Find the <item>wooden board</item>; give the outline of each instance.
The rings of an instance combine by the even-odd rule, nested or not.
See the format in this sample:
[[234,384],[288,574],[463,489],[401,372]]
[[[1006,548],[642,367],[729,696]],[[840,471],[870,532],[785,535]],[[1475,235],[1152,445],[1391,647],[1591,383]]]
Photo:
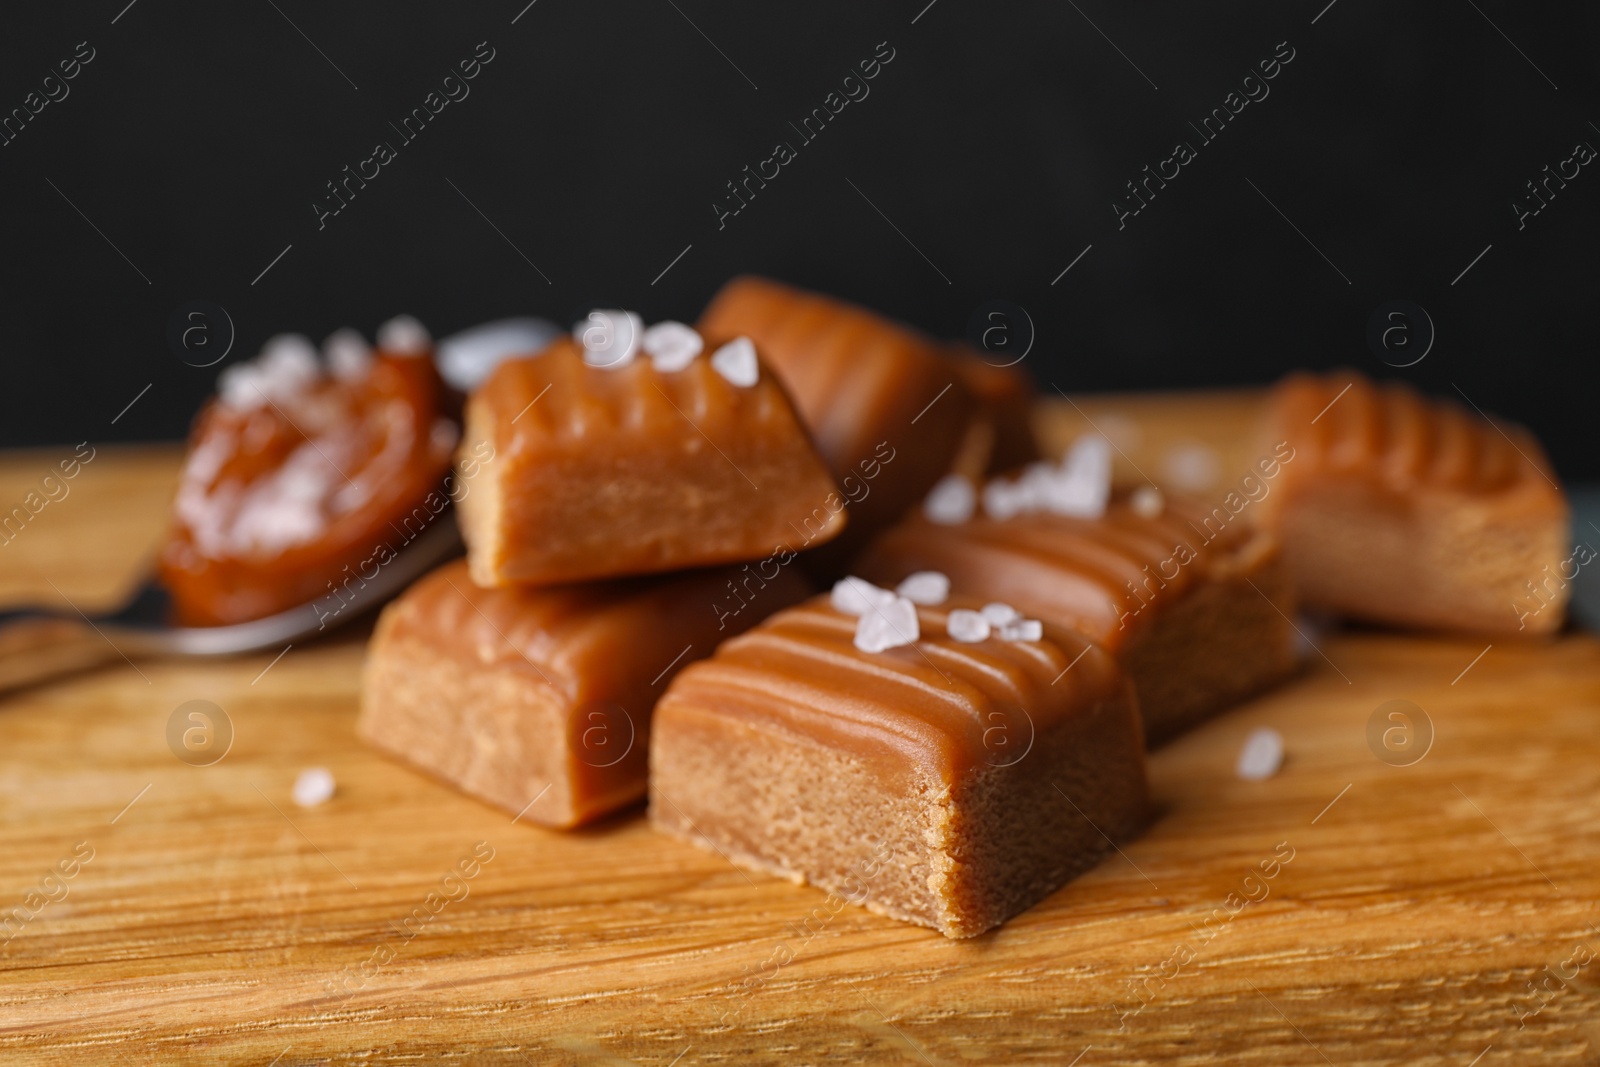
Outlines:
[[[960,943],[850,907],[830,913],[824,894],[746,872],[650,831],[637,811],[585,832],[564,835],[523,825],[377,756],[353,736],[362,633],[323,643],[220,662],[127,664],[0,701],[0,913],[24,907],[59,862],[92,851],[0,948],[0,1060],[7,1062],[733,1064],[1475,1064],[1600,1063],[1600,646],[1584,634],[1536,646],[1362,633],[1319,636],[1305,676],[1166,747],[1151,762],[1160,815],[1145,836],[994,934]],[[0,597],[104,602],[136,572],[163,527],[175,452],[102,449],[71,487],[0,550]],[[1241,454],[1216,406],[1122,399],[1054,409],[1046,429],[1068,439],[1075,419],[1155,411],[1150,440],[1182,421],[1224,457]],[[180,763],[165,740],[172,710],[193,698],[219,704],[236,729],[229,755],[209,768]],[[1432,748],[1411,767],[1389,766],[1368,747],[1368,719],[1390,699],[1415,701],[1434,726]],[[1288,739],[1287,765],[1268,782],[1240,782],[1232,767],[1246,733],[1272,725]],[[67,448],[0,459],[0,504],[18,501]],[[291,803],[293,780],[307,765],[327,765],[339,781],[335,799],[312,810]],[[494,856],[461,885],[440,879],[475,847]]]

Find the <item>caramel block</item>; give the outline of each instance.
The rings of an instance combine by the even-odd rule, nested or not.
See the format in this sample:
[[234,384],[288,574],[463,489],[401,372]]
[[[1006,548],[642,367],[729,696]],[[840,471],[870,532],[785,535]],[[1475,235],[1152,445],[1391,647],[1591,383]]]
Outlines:
[[701,318],[701,330],[711,335],[749,335],[788,389],[848,501],[851,529],[820,557],[820,572],[835,572],[879,530],[891,524],[922,498],[938,479],[953,469],[966,444],[977,407],[961,373],[946,357],[943,346],[912,329],[850,304],[748,275],[732,280],[718,293]]
[[1284,678],[1295,666],[1292,593],[1274,541],[1222,507],[1209,510],[1191,500],[1167,496],[1160,514],[1150,517],[1135,510],[1127,495],[1117,495],[1100,519],[1082,519],[1037,510],[998,520],[979,513],[964,522],[944,526],[917,514],[881,537],[858,563],[856,574],[889,588],[916,571],[935,570],[948,574],[955,592],[1010,604],[1026,614],[1077,631],[1115,655],[1136,685],[1146,738],[1153,747],[1220,710]]
[[366,741],[466,792],[532,822],[565,829],[591,820],[644,797],[652,707],[678,669],[711,653],[718,641],[807,596],[811,589],[790,567],[754,587],[744,611],[717,611],[728,585],[741,577],[735,568],[557,587],[482,589],[471,582],[466,564],[457,560],[423,578],[382,613],[365,663],[358,731]]
[[574,341],[565,337],[534,358],[503,362],[468,402],[463,456],[488,447],[494,457],[460,507],[472,575],[479,585],[565,582],[672,570],[764,557],[779,543],[793,542],[803,524],[817,544],[832,539],[846,523],[842,510],[816,512],[836,489],[778,381],[763,369],[754,385],[734,385],[702,357],[678,371],[662,372],[644,358],[620,367],[590,366]]
[[954,469],[975,478],[1021,467],[1039,457],[1040,452],[1031,423],[1036,397],[1033,381],[1020,365],[992,362],[986,354],[962,344],[955,344],[946,349],[946,359],[977,402],[978,406],[963,448],[963,454],[954,465]]
[[1273,495],[1262,502],[1261,520],[1279,534],[1294,578],[1306,605],[1371,622],[1488,634],[1547,633],[1560,628],[1577,564],[1569,550],[1569,506],[1536,439],[1520,425],[1492,421],[1451,401],[1430,399],[1397,382],[1379,385],[1349,370],[1322,377],[1296,374],[1276,387],[1269,406],[1265,442],[1285,442],[1292,452]]
[[958,643],[946,636],[947,607],[977,608],[978,602],[917,609],[921,639],[881,653],[862,652],[852,643],[857,621],[819,598],[780,614],[681,673],[657,707],[651,764],[651,817],[657,828],[719,852],[741,865],[819,886],[881,914],[932,927],[953,938],[978,935],[1031,906],[1101,857],[1143,823],[1147,797],[1140,733],[1131,688],[1111,657],[1070,632],[1046,627],[1044,640]]

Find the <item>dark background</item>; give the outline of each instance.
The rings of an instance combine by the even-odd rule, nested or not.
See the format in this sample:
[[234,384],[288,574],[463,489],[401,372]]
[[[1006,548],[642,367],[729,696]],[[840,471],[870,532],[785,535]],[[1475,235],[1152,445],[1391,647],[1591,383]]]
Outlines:
[[[1015,3],[739,4],[694,0],[311,4],[306,0],[101,0],[8,8],[0,41],[0,111],[9,112],[84,40],[96,56],[0,155],[0,311],[4,329],[0,445],[178,438],[220,370],[281,330],[322,335],[410,311],[440,334],[511,313],[566,319],[594,301],[690,321],[729,275],[753,270],[856,299],[942,335],[961,335],[979,305],[997,297],[1027,308],[1038,334],[1026,366],[1067,391],[1264,383],[1295,367],[1349,365],[1471,400],[1534,427],[1568,479],[1600,477],[1592,441],[1599,166],[1590,165],[1520,231],[1511,205],[1525,182],[1600,137],[1596,88],[1597,7],[1480,0],[1394,4],[1365,0],[1214,4]],[[1422,305],[1438,330],[1428,357],[1403,371],[1384,366],[1365,341],[1373,309],[1398,298]],[[229,359],[205,370],[185,366],[166,341],[174,309],[197,298],[225,307],[238,331]],[[884,40],[896,56],[815,142],[804,146],[790,128]],[[1190,129],[1284,40],[1296,55],[1214,143],[1202,146]],[[409,146],[391,128],[485,40],[496,56]],[[1182,138],[1200,157],[1119,232],[1111,202]],[[799,156],[721,231],[711,203],[784,139]],[[384,139],[399,155],[320,231],[311,203]]]

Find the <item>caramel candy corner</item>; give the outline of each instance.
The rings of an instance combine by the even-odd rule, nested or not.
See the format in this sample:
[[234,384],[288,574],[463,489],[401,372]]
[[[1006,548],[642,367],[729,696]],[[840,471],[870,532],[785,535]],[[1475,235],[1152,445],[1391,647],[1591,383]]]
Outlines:
[[526,821],[562,829],[590,821],[644,797],[653,704],[679,669],[710,653],[720,639],[747,629],[767,614],[803,599],[811,590],[793,568],[773,567],[770,578],[752,578],[753,566],[556,587],[482,589],[471,582],[465,562],[458,561],[429,574],[382,612],[364,669],[358,732],[370,744]]
[[734,384],[702,357],[675,371],[662,372],[645,358],[615,368],[589,365],[572,339],[562,338],[537,357],[503,362],[469,401],[462,455],[487,455],[472,491],[460,501],[461,521],[474,580],[483,585],[562,582],[666,571],[763,557],[780,542],[792,542],[805,520],[816,544],[833,539],[845,525],[844,511],[817,510],[837,491],[779,383],[767,372],[750,385]]
[[1165,496],[1160,514],[1141,514],[1127,493],[1112,497],[1102,518],[1090,520],[1035,510],[996,520],[980,510],[964,522],[943,524],[916,514],[882,535],[860,559],[856,572],[871,582],[891,587],[914,572],[932,570],[947,574],[956,593],[1009,603],[1026,613],[1079,633],[1115,654],[1135,684],[1147,741],[1152,747],[1289,675],[1295,669],[1294,596],[1274,538],[1228,512],[1176,495]]
[[976,480],[988,474],[1016,469],[1038,458],[1040,450],[1032,425],[1034,407],[1037,397],[1033,381],[1021,365],[990,362],[985,353],[961,343],[947,345],[945,358],[977,402],[978,408],[953,469]]
[[1495,424],[1451,400],[1427,398],[1402,383],[1377,384],[1352,370],[1320,376],[1298,373],[1272,391],[1262,442],[1290,450],[1276,491],[1262,503],[1261,519],[1280,536],[1291,573],[1308,606],[1376,623],[1511,636],[1545,634],[1562,627],[1572,568],[1568,504],[1537,441],[1525,428],[1508,423]]
[[813,558],[820,573],[835,573],[879,530],[891,524],[921,499],[933,484],[953,469],[967,444],[977,405],[960,370],[947,355],[946,347],[913,329],[852,304],[753,276],[733,278],[717,293],[701,317],[701,329],[711,335],[749,335],[789,391],[848,502],[851,524],[845,535]]
[[1110,656],[1071,632],[1046,626],[1043,640],[956,642],[946,632],[950,608],[978,609],[979,601],[918,608],[919,641],[883,652],[862,652],[853,641],[858,621],[818,598],[780,614],[681,673],[657,707],[651,762],[651,818],[658,829],[721,853],[740,865],[815,885],[884,915],[938,929],[952,939],[980,935],[1042,899],[1111,849],[1106,839],[1124,839],[1142,825],[1147,799],[1141,736],[1132,690]]

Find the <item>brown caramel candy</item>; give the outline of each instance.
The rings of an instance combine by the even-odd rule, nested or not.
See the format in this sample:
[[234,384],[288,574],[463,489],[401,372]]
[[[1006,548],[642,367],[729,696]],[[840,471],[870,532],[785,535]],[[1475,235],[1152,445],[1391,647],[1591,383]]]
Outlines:
[[486,442],[494,454],[460,508],[472,575],[480,585],[563,582],[664,571],[763,557],[805,528],[817,544],[832,539],[844,526],[843,510],[814,512],[836,489],[778,381],[763,369],[753,385],[735,385],[702,356],[678,371],[660,372],[647,357],[618,367],[590,366],[575,341],[563,338],[539,356],[503,362],[468,402],[463,455]]
[[963,452],[976,407],[960,370],[946,357],[943,346],[919,333],[857,306],[748,275],[732,280],[718,293],[701,318],[701,331],[718,336],[749,335],[789,391],[849,503],[850,531],[821,556],[821,571],[835,571],[878,530],[894,522],[954,466]]
[[1261,521],[1277,532],[1306,605],[1377,623],[1496,634],[1547,633],[1559,629],[1581,557],[1569,546],[1569,506],[1538,443],[1526,429],[1511,423],[1496,423],[1452,401],[1430,399],[1399,383],[1376,384],[1352,371],[1323,376],[1295,375],[1275,387],[1264,440],[1286,443],[1294,452],[1273,495],[1262,502]]
[[960,456],[952,468],[973,478],[1018,468],[1039,457],[1039,449],[1031,424],[1036,395],[1032,380],[1019,364],[990,361],[989,355],[960,343],[947,348],[945,358],[977,401],[978,406]]
[[1220,507],[1209,510],[1187,498],[1166,497],[1158,515],[1141,514],[1125,495],[1117,495],[1099,520],[1032,510],[1000,520],[978,513],[963,523],[938,524],[919,514],[883,535],[863,557],[855,571],[867,580],[890,588],[915,571],[945,572],[957,593],[1010,604],[1023,613],[1076,631],[1116,655],[1135,684],[1147,739],[1152,746],[1286,676],[1295,666],[1292,595],[1273,540]]
[[791,568],[778,572],[737,614],[715,610],[739,572],[733,568],[556,587],[482,589],[471,582],[465,562],[458,561],[429,574],[383,611],[367,656],[358,731],[366,741],[487,802],[541,825],[571,828],[644,797],[652,707],[678,669],[711,653],[719,639],[746,629],[768,614],[805,598],[810,588]]
[[424,335],[416,351],[380,352],[369,362],[328,374],[304,341],[279,339],[259,361],[231,366],[224,374],[222,395],[208,403],[196,418],[174,506],[174,529],[160,556],[159,570],[180,622],[189,625],[225,625],[263,618],[330,595],[339,581],[393,553],[392,545],[418,536],[457,493],[444,482],[460,431],[445,415],[443,391]]
[[1074,634],[1047,626],[1043,640],[957,642],[946,635],[947,607],[978,608],[979,601],[916,609],[921,639],[884,652],[862,652],[853,641],[858,621],[818,598],[779,614],[681,673],[657,706],[651,762],[651,817],[657,828],[719,852],[741,865],[821,887],[881,914],[935,928],[950,937],[973,937],[1020,913],[1087,868],[1143,823],[1147,798],[1141,739],[1131,688],[1111,657]]

